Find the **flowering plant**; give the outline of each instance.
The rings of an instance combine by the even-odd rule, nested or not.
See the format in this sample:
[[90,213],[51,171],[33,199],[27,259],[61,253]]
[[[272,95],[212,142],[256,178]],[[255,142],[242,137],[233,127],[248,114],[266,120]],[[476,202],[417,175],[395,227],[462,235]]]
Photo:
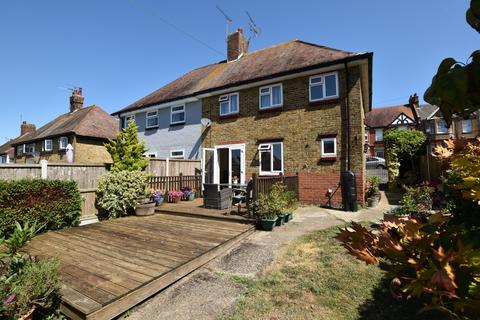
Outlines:
[[172,198],[181,198],[183,196],[183,192],[181,191],[168,191],[167,195]]
[[188,186],[184,187],[183,187],[180,189],[183,194],[183,196],[187,197],[192,191],[192,188]]
[[160,201],[160,199],[164,197],[163,193],[161,191],[157,190],[152,194],[152,200],[156,202]]

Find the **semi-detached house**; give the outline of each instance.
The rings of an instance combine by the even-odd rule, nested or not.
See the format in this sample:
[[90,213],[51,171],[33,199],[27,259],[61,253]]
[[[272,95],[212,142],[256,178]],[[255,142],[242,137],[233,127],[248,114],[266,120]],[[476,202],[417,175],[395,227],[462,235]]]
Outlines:
[[365,158],[364,149],[364,123],[365,113],[371,110],[372,53],[359,53],[343,51],[298,40],[293,40],[260,50],[248,53],[248,43],[240,29],[229,35],[227,43],[227,60],[202,67],[191,71],[149,95],[114,113],[120,117],[123,126],[131,120],[136,120],[140,134],[153,155],[203,159],[204,182],[229,183],[236,179],[244,183],[255,173],[262,175],[299,175],[300,199],[303,203],[342,205],[340,182],[341,173],[349,169],[356,175],[357,200],[362,204],[364,200]]

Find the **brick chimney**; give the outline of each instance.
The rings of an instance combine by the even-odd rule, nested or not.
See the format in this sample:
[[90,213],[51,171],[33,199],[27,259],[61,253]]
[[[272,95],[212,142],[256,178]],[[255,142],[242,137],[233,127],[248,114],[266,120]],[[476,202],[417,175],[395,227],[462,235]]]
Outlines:
[[75,88],[74,90],[73,88],[72,94],[70,97],[70,113],[83,108],[84,98],[82,94],[82,88]]
[[232,61],[238,59],[244,53],[248,52],[248,42],[243,33],[243,28],[239,28],[234,32],[229,34],[227,41],[227,61]]
[[417,93],[415,93],[409,97],[409,105],[414,107],[418,107],[419,105],[419,99]]
[[21,125],[20,132],[21,130],[21,136],[22,136],[27,133],[34,132],[36,130],[36,126],[34,124],[30,124],[25,121],[23,121]]

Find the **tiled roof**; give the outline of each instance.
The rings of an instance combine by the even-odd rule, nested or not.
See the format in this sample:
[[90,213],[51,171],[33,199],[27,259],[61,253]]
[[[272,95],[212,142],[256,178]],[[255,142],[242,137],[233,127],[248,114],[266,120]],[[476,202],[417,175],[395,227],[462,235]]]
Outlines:
[[68,134],[73,134],[81,136],[99,138],[114,138],[119,128],[118,120],[111,116],[97,105],[93,105],[88,107],[80,109],[71,113],[68,113],[61,115],[35,131],[20,137],[13,142],[10,142],[10,145],[14,145],[27,142]]
[[411,119],[415,121],[416,118],[410,105],[401,105],[397,106],[393,106],[387,107],[375,108],[366,114],[365,119],[365,125],[372,128],[380,128],[389,126],[397,117],[403,113]]
[[115,114],[188,97],[199,93],[260,80],[293,72],[306,68],[361,55],[360,53],[349,52],[318,45],[298,40],[294,40],[244,54],[241,58],[229,62],[223,61],[192,70],[179,78],[141,99],[114,113]]
[[424,104],[415,108],[417,115],[420,120],[424,120],[431,116],[438,108],[437,106],[428,104]]

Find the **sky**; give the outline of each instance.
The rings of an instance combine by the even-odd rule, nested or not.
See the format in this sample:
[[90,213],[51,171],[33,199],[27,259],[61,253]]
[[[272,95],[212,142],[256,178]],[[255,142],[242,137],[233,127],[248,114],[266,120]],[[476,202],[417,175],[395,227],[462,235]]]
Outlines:
[[236,1],[216,0],[212,1],[98,0],[73,1],[69,0],[15,1],[0,0],[0,144],[19,135],[21,119],[41,126],[69,109],[69,87],[82,86],[86,105],[97,104],[111,114],[150,93],[192,69],[226,59],[226,25],[224,17],[216,8],[218,4],[232,19],[230,31],[242,26],[248,35],[248,18],[245,11],[249,12],[262,32],[251,40],[249,51],[253,51],[293,39],[298,39],[348,51],[373,52],[373,107],[407,103],[409,95],[417,92],[421,98],[442,59],[451,57],[464,62],[478,46],[480,37],[465,21],[465,12],[469,4],[469,0],[410,0],[396,1],[374,0],[320,0],[270,1],[250,0]]

